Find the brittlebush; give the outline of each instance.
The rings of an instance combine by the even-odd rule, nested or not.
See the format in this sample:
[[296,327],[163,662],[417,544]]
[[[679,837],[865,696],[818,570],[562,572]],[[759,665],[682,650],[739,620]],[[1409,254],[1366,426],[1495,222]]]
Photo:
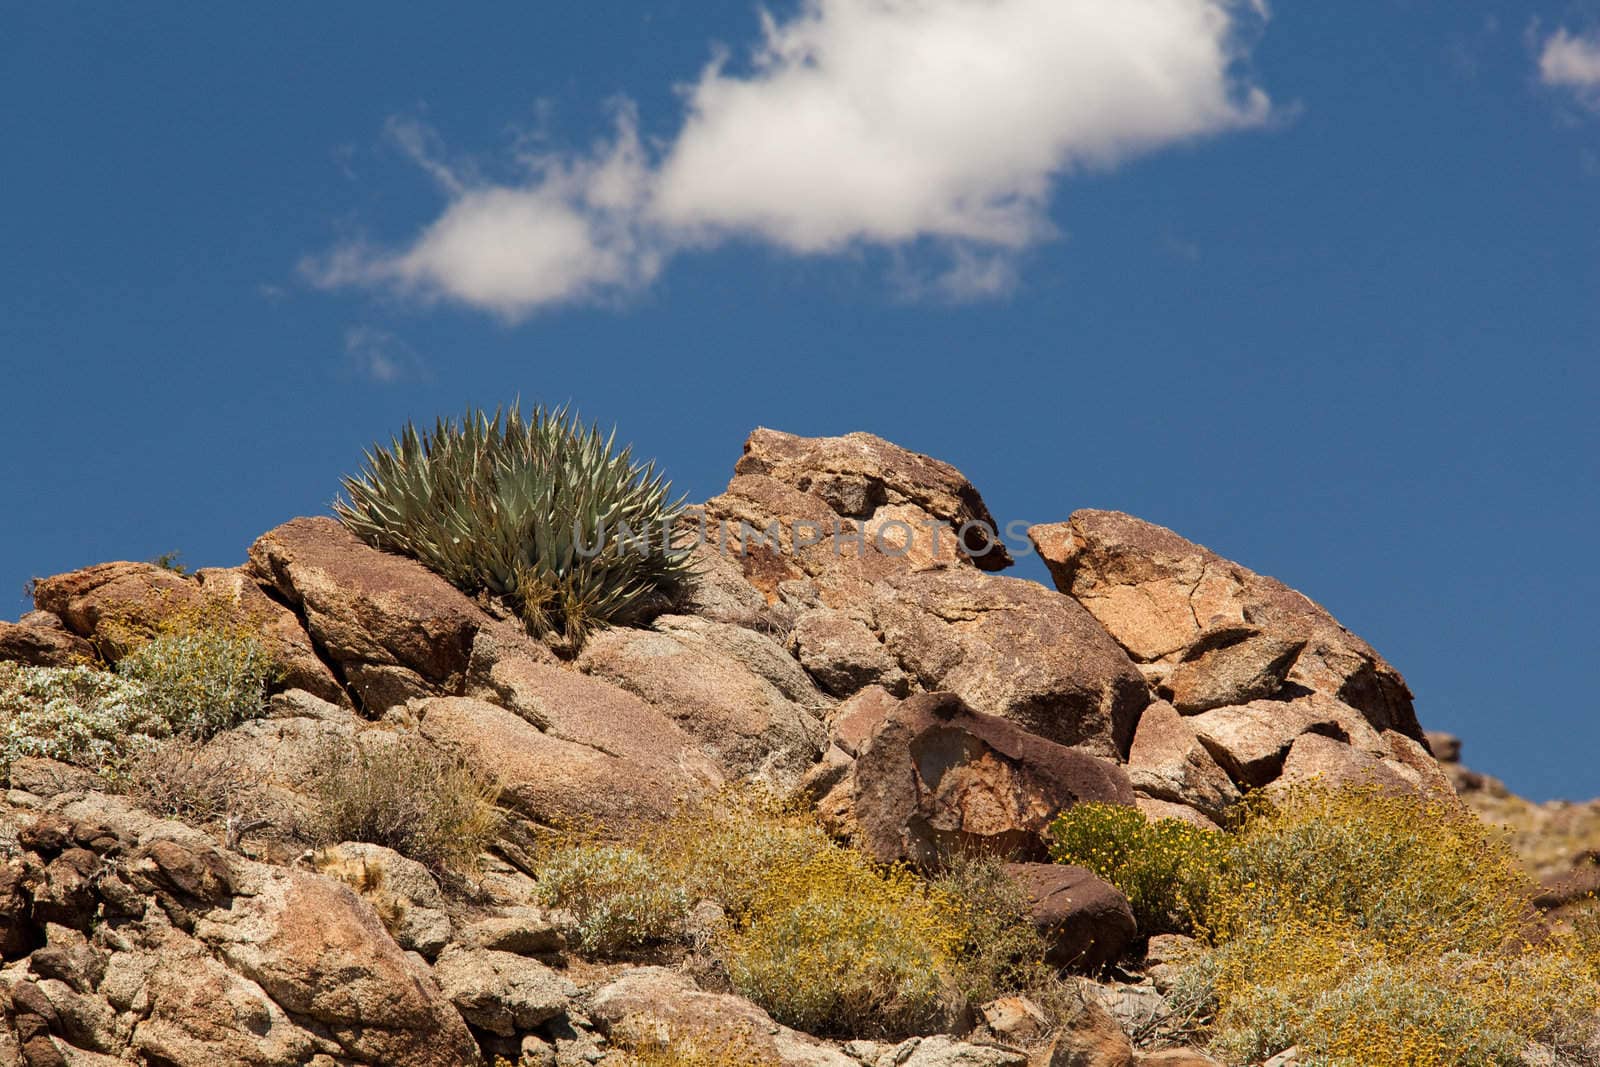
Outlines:
[[[554,850],[539,877],[548,903],[573,910],[580,923],[605,925],[609,947],[620,952],[672,937],[660,920],[681,917],[684,903],[707,900],[717,903],[726,919],[711,937],[734,989],[764,1007],[779,1022],[802,1030],[833,1035],[895,1037],[942,1026],[964,1000],[999,990],[1043,954],[1018,906],[994,890],[995,879],[974,868],[930,882],[906,869],[879,866],[863,853],[834,842],[811,816],[757,795],[729,795],[685,812],[624,850],[604,844],[569,844]],[[579,885],[569,873],[603,866],[608,878]],[[643,862],[603,864],[602,859],[623,850]],[[658,906],[663,893],[673,894],[670,907]]]
[[1247,807],[1230,842],[1204,918],[1213,951],[1206,965],[1215,987],[1214,1049],[1233,1061],[1253,1062],[1298,1044],[1303,1063],[1355,1067],[1430,1067],[1521,1064],[1529,1047],[1541,1047],[1563,1063],[1592,1037],[1590,1020],[1600,1008],[1595,971],[1568,937],[1543,935],[1534,921],[1529,882],[1497,834],[1456,804],[1365,788],[1301,789]]

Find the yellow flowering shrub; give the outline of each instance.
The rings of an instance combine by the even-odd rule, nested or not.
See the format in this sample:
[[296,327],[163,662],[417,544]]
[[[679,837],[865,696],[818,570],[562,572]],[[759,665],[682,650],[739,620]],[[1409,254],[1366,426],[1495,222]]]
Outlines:
[[1192,933],[1204,909],[1227,841],[1224,835],[1169,818],[1151,822],[1137,808],[1100,803],[1075,804],[1055,820],[1050,827],[1050,849],[1053,860],[1084,867],[1119,888],[1129,901],[1141,934]]
[[1192,968],[1207,982],[1214,1008],[1213,1049],[1232,1062],[1256,1062],[1298,1044],[1303,1064],[1336,1067],[1429,1067],[1520,1064],[1531,1045],[1559,1057],[1589,1042],[1599,1001],[1595,970],[1568,936],[1542,936],[1532,922],[1531,887],[1502,841],[1471,814],[1452,804],[1365,788],[1303,789],[1247,806],[1219,867],[1202,918],[1212,950]]
[[770,871],[768,884],[755,896],[744,922],[731,928],[723,953],[734,989],[767,1009],[779,1022],[808,1032],[862,1036],[897,1036],[935,1026],[941,1017],[962,934],[952,908],[915,875],[903,869],[880,870],[863,853],[835,846],[796,867]]
[[[959,865],[933,883],[904,868],[882,868],[863,853],[834,842],[811,814],[748,791],[687,809],[628,848],[596,842],[567,842],[555,849],[538,876],[546,903],[573,910],[581,923],[622,915],[626,920],[608,943],[585,936],[585,947],[602,955],[680,934],[685,905],[714,900],[727,916],[712,945],[735,988],[787,1025],[810,1032],[855,1036],[898,1036],[939,1027],[968,999],[1000,992],[1042,954],[1016,900],[1005,898],[993,875]],[[608,879],[590,878],[580,884],[570,872],[606,869]],[[642,908],[664,894],[671,894],[670,907]],[[605,863],[623,852],[633,860]]]

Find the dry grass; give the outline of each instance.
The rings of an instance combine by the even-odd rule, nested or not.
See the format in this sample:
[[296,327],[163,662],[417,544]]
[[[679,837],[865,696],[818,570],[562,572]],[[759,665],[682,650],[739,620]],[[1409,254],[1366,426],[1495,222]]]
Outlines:
[[323,753],[316,779],[316,811],[308,834],[319,847],[352,840],[382,845],[422,863],[436,873],[469,873],[500,830],[500,817],[494,805],[499,795],[499,784],[417,738],[370,729],[350,741],[335,743]]
[[117,784],[130,799],[150,813],[200,826],[255,815],[259,812],[263,782],[260,774],[237,759],[207,750],[200,741],[180,736],[149,747],[120,774]]

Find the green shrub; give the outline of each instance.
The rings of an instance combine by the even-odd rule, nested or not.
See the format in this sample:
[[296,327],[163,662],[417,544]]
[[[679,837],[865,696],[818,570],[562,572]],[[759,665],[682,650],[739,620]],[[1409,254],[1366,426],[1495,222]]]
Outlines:
[[241,624],[186,617],[165,623],[158,635],[134,648],[116,664],[116,673],[141,685],[150,710],[166,722],[171,731],[205,739],[263,714],[268,687],[278,670],[273,658],[255,633]]
[[1128,899],[1142,936],[1164,933],[1193,933],[1204,911],[1226,844],[1224,836],[1174,819],[1149,820],[1136,808],[1098,803],[1075,804],[1056,819],[1049,829],[1051,855],[1056,861],[1085,867],[1117,887]]
[[1362,1067],[1442,1067],[1447,1064],[1518,1065],[1531,1044],[1558,1055],[1593,1038],[1593,1015],[1600,1007],[1595,970],[1569,938],[1535,932],[1528,882],[1501,839],[1468,812],[1453,804],[1357,787],[1330,791],[1306,788],[1250,804],[1228,846],[1204,909],[1204,923],[1213,948],[1190,966],[1196,980],[1179,984],[1209,988],[1215,1008],[1214,1049],[1233,1061],[1254,1062],[1298,1044],[1304,1063]]
[[306,828],[313,843],[323,847],[354,840],[386,846],[439,872],[469,872],[500,831],[500,817],[495,806],[500,787],[482,774],[415,737],[374,729],[357,735],[354,739],[329,745],[321,755],[315,779],[316,805],[311,825]]
[[[439,420],[431,434],[408,424],[388,448],[375,445],[367,454],[367,469],[342,483],[349,498],[334,507],[345,526],[369,544],[416,558],[470,595],[484,594],[505,600],[537,635],[562,634],[575,645],[594,626],[635,621],[670,601],[689,568],[687,557],[668,548],[666,535],[681,514],[681,501],[669,500],[670,486],[649,464],[635,463],[630,448],[614,451],[614,440],[561,409],[536,408],[526,420],[515,406],[507,413],[470,410],[461,421]],[[623,528],[644,539],[644,545],[624,543]]]
[[0,764],[7,768],[20,757],[44,757],[113,775],[158,739],[171,734],[171,724],[153,709],[143,684],[84,666],[63,668],[22,666],[11,662],[0,662]]
[[662,880],[648,856],[634,849],[614,845],[577,844],[560,847],[545,857],[535,873],[543,903],[569,911],[575,918],[585,952],[601,957],[615,957],[677,939],[682,935],[690,901],[683,888]]

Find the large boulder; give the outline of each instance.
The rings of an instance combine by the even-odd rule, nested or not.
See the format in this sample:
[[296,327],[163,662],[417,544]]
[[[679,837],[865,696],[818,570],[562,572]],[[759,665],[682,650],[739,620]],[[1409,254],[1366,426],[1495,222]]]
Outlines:
[[1047,944],[1046,962],[1065,968],[1093,971],[1117,960],[1136,934],[1136,923],[1128,900],[1114,887],[1084,868],[1064,864],[1042,863],[1007,864],[1006,871],[1024,893],[1032,920]]
[[985,570],[1000,570],[1013,562],[1004,546],[995,537],[995,521],[974,486],[954,467],[865,433],[852,433],[841,437],[806,438],[766,429],[756,429],[747,440],[735,475],[761,475],[823,500],[837,516],[869,522],[883,509],[891,509],[893,518],[914,526],[926,520],[945,524],[977,566]]
[[588,640],[577,664],[582,671],[634,694],[673,720],[719,763],[730,778],[757,778],[782,782],[795,780],[820,754],[826,730],[811,711],[790,699],[777,686],[705,640],[653,630],[618,628],[598,632]]
[[470,599],[419,562],[367,546],[332,518],[297,518],[265,534],[250,547],[248,571],[301,614],[317,645],[337,666],[366,711],[377,712],[413,697],[462,693],[474,635],[489,619]]
[[873,587],[873,616],[886,646],[925,691],[953,691],[974,708],[1009,720],[1030,732],[1063,745],[1080,746],[1106,756],[1125,756],[1140,712],[1150,698],[1146,683],[1131,661],[1088,613],[1069,599],[1029,581],[986,575],[967,568],[901,573]]
[[720,1062],[739,1062],[790,1067],[858,1067],[857,1061],[813,1038],[775,1023],[765,1011],[742,997],[700,990],[689,977],[663,967],[648,967],[625,972],[592,994],[588,1011],[598,1029],[622,1047],[679,1044]]
[[[737,561],[749,586],[795,613],[790,646],[821,686],[840,699],[874,684],[899,692],[951,691],[981,711],[1002,716],[1050,740],[1115,756],[1125,755],[1139,713],[1149,698],[1146,682],[1134,664],[1089,613],[1071,599],[1034,583],[985,574],[955,548],[962,527],[974,537],[989,514],[961,476],[944,465],[872,439],[801,439],[758,431],[727,490],[705,504],[707,546],[722,561]],[[870,445],[869,454],[883,457],[884,470],[940,470],[938,493],[925,478],[868,477],[844,461]],[[921,520],[905,509],[932,508]],[[974,562],[999,562],[994,551]]]
[[154,564],[120,561],[110,562],[42,579],[34,584],[33,595],[37,607],[60,618],[71,632],[90,641],[106,658],[116,660],[170,616],[198,609],[204,603],[199,585],[194,580]]
[[63,667],[94,662],[98,656],[92,644],[68,630],[60,618],[51,612],[35,611],[26,614],[16,623],[0,622],[0,661],[16,662],[28,666]]
[[[479,699],[440,697],[417,702],[412,708],[423,736],[495,779],[501,786],[500,804],[537,828],[599,827],[614,833],[669,816],[683,798],[702,796],[722,784],[720,773],[668,719],[635,697],[602,682],[556,668],[546,668],[558,674],[543,678],[551,707],[576,712],[578,731],[562,730],[560,722],[543,731],[525,716]],[[577,698],[568,704],[562,694]]]
[[931,866],[949,854],[981,852],[1012,858],[1043,858],[1043,831],[1058,813],[1078,802],[1091,801],[1133,805],[1134,793],[1124,770],[1115,764],[1031,735],[1006,720],[976,712],[952,694],[927,694],[906,699],[878,726],[852,771],[853,816],[860,845],[880,862],[908,861]]
[[335,704],[349,705],[350,700],[332,669],[320,657],[295,612],[265,593],[252,575],[241,568],[207,568],[196,572],[195,578],[210,603],[229,603],[235,617],[258,633],[281,670],[277,685],[285,689],[298,689]]
[[451,946],[438,958],[433,971],[446,995],[469,1023],[495,1034],[507,1037],[536,1027],[566,1013],[570,1000],[579,992],[573,984],[542,963],[517,954],[497,950]]
[[[1163,528],[1119,512],[1078,511],[1065,523],[1032,527],[1028,534],[1049,567],[1057,587],[1083,604],[1133,657],[1143,663],[1176,665],[1203,657],[1210,634],[1229,627],[1267,639],[1236,662],[1218,663],[1208,672],[1246,684],[1257,697],[1277,695],[1262,691],[1277,674],[1277,653],[1302,643],[1284,679],[1287,683],[1337,699],[1361,711],[1376,729],[1393,729],[1421,741],[1422,736],[1404,678],[1365,642],[1342,626],[1324,608],[1280,582],[1257,574]],[[1223,686],[1223,677],[1195,686],[1197,692]],[[1210,703],[1217,694],[1208,694],[1200,703]]]
[[1188,721],[1169,702],[1157,701],[1146,708],[1140,720],[1129,755],[1128,773],[1135,790],[1143,797],[1184,805],[1215,818],[1242,797],[1233,781],[1207,749]]

